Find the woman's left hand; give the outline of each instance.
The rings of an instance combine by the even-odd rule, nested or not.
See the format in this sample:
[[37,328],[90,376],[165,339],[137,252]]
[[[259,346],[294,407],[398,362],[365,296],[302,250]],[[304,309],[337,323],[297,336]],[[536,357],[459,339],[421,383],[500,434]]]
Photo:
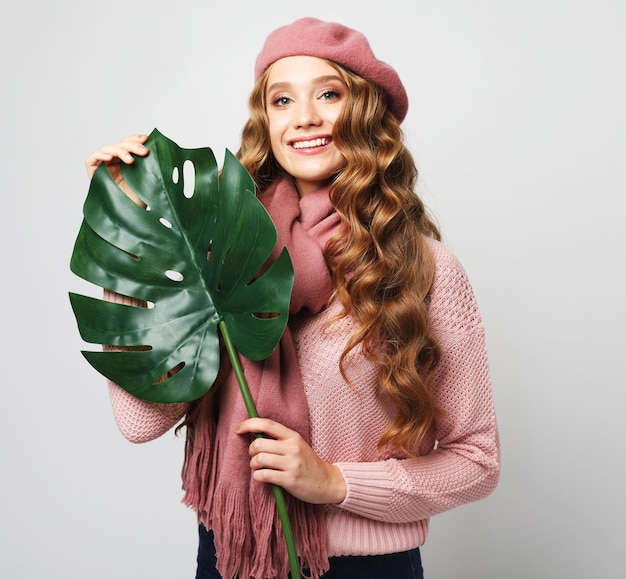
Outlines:
[[255,480],[278,485],[297,498],[306,502],[318,504],[340,503],[344,500],[346,493],[346,483],[338,467],[321,459],[298,433],[277,422],[267,419],[253,418],[244,421],[237,430],[237,434],[253,433],[262,433],[269,438],[257,438],[250,444],[249,451],[251,458],[250,465]]

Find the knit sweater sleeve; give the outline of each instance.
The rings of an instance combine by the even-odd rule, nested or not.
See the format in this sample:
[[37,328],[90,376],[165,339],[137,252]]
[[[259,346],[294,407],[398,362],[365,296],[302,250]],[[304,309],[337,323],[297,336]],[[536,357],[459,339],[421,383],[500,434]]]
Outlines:
[[453,254],[441,244],[432,242],[437,265],[429,312],[432,330],[441,347],[442,359],[431,382],[437,405],[445,410],[445,416],[437,420],[432,433],[429,451],[417,458],[396,458],[366,463],[338,462],[347,484],[347,495],[340,508],[364,517],[392,523],[417,521],[487,496],[495,489],[499,478],[500,450],[483,327],[473,292],[464,270]]
[[[108,381],[109,393],[114,417],[119,430],[126,439],[134,443],[141,443],[156,439],[168,431],[181,420],[189,408],[189,404],[185,403],[170,404],[156,403],[142,400],[130,394],[113,382]],[[141,306],[141,303],[137,300],[106,290],[104,296],[106,300],[133,306]],[[105,347],[105,349],[111,350],[113,348]]]

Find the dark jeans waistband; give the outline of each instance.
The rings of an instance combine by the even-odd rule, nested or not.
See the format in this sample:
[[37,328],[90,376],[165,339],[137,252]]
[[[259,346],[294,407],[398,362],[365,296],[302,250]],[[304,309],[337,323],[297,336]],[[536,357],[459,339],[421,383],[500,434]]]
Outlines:
[[[323,575],[324,579],[424,579],[419,547],[408,551],[380,555],[335,557],[329,558],[330,564],[330,570]],[[199,532],[198,567],[196,579],[222,579],[216,568],[216,556],[212,530],[208,531],[200,524]]]

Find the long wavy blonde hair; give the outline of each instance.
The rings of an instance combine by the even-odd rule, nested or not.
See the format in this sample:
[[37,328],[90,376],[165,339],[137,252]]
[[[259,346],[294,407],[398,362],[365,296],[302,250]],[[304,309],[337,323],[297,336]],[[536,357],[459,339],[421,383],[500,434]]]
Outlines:
[[[360,345],[364,355],[380,366],[380,391],[392,401],[397,410],[396,417],[379,442],[379,446],[391,445],[410,455],[418,455],[421,443],[440,410],[436,408],[428,382],[441,357],[438,345],[429,331],[428,298],[434,275],[434,262],[426,237],[440,239],[440,233],[415,190],[417,179],[416,165],[404,142],[400,125],[373,84],[330,61],[349,89],[349,98],[334,124],[333,143],[347,161],[330,185],[330,198],[344,226],[341,234],[329,241],[325,250],[334,283],[335,295],[343,305],[343,316],[354,316],[358,324],[341,357],[341,371],[345,378],[345,364],[348,353]],[[283,171],[271,153],[266,112],[266,92],[269,68],[256,83],[249,100],[250,117],[243,130],[241,146],[237,156],[249,172],[261,194]]]

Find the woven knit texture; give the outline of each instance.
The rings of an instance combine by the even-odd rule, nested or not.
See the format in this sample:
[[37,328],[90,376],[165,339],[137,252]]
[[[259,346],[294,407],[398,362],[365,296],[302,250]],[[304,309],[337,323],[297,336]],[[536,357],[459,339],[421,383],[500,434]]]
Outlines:
[[[380,452],[376,444],[393,416],[393,409],[377,395],[377,369],[356,352],[350,359],[348,372],[352,385],[346,384],[338,370],[339,357],[354,327],[352,318],[345,318],[328,326],[325,322],[337,312],[338,305],[333,303],[325,313],[315,316],[293,316],[289,322],[295,343],[310,413],[312,447],[323,459],[338,465],[346,480],[348,491],[344,503],[327,507],[328,551],[329,556],[377,554],[405,550],[424,544],[430,517],[458,506],[484,498],[494,490],[499,478],[499,442],[483,327],[475,297],[463,267],[451,251],[440,242],[430,241],[437,265],[429,311],[431,328],[442,349],[442,360],[431,383],[437,405],[446,410],[446,416],[436,421],[422,448],[423,457],[407,458],[387,450]],[[172,428],[184,415],[186,405],[167,406],[139,401],[112,383],[110,389],[114,414],[121,431],[131,441],[142,442],[156,438]]]

